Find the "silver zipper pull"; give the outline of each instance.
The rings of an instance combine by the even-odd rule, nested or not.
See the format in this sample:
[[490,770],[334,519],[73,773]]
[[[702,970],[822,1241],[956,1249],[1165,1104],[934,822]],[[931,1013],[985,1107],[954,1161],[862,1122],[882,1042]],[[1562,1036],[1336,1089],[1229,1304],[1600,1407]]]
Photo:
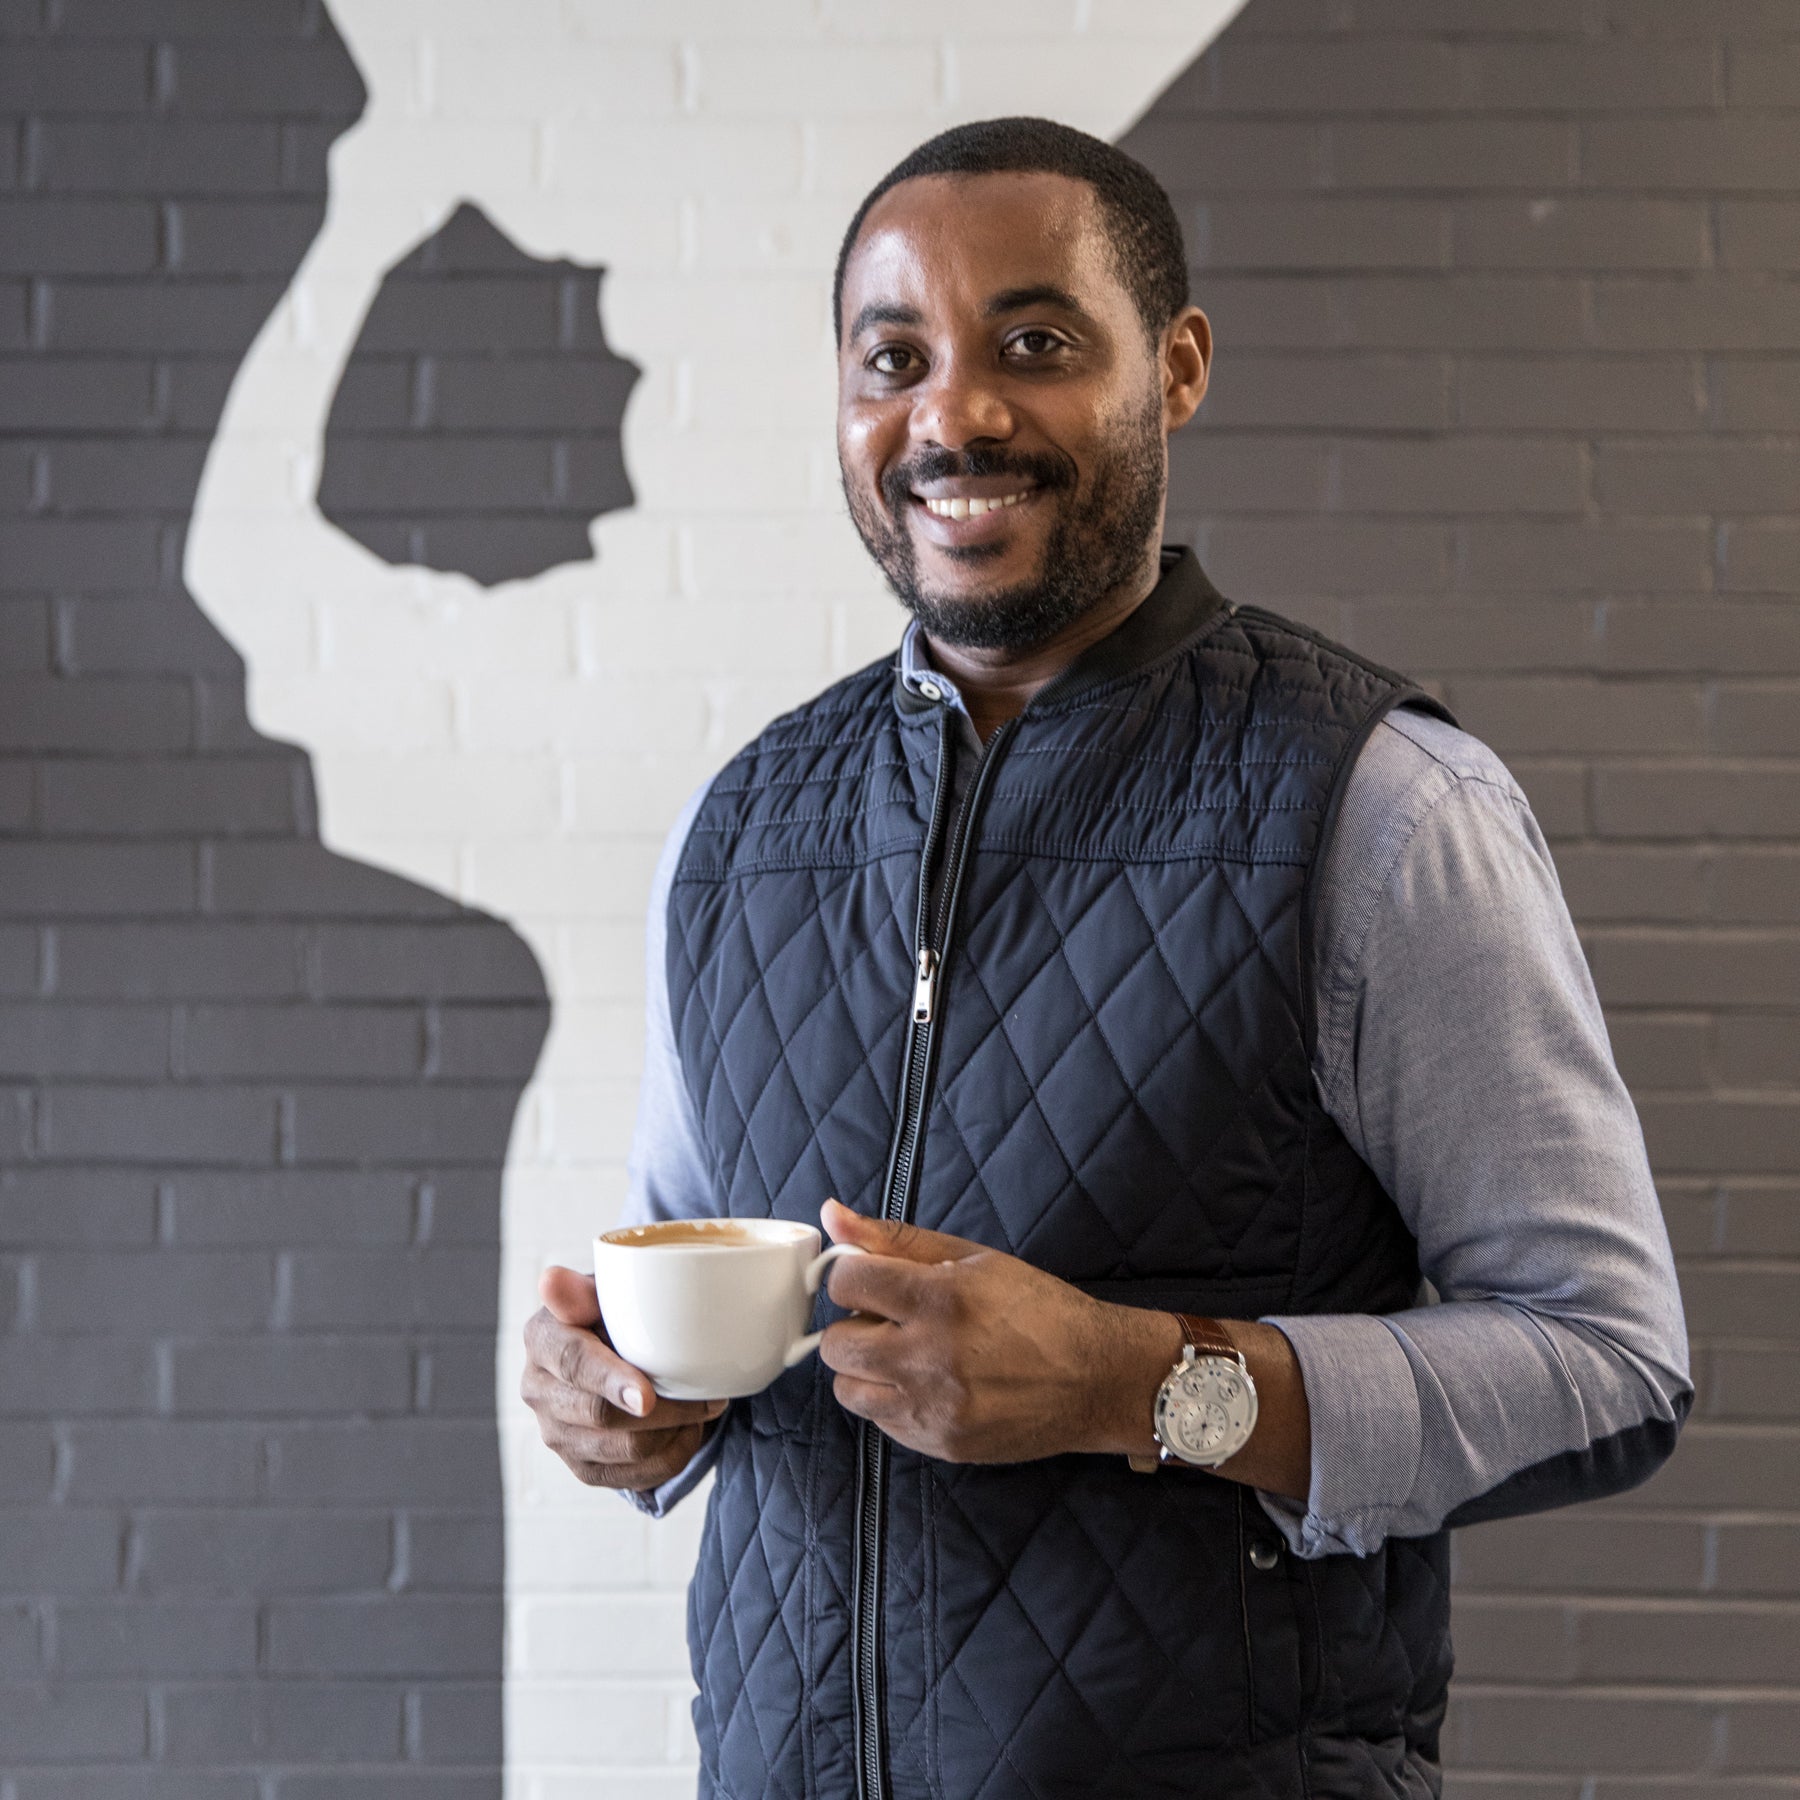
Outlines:
[[938,959],[937,954],[929,948],[922,948],[919,952],[913,999],[913,1021],[917,1024],[928,1024],[932,1020]]

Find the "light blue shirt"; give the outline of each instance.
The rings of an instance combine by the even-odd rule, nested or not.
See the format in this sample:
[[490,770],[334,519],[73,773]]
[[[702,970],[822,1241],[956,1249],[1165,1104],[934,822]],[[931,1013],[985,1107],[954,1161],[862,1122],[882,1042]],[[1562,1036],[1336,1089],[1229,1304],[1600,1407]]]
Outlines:
[[[1415,1236],[1435,1301],[1396,1314],[1273,1316],[1300,1361],[1311,1414],[1312,1468],[1308,1503],[1259,1496],[1295,1554],[1369,1553],[1388,1537],[1430,1534],[1454,1511],[1520,1472],[1652,1420],[1675,1421],[1691,1392],[1686,1337],[1670,1249],[1634,1108],[1613,1061],[1604,1021],[1546,843],[1520,789],[1495,754],[1467,733],[1420,712],[1395,712],[1371,734],[1350,772],[1318,888],[1314,977],[1318,1031],[1313,1076],[1322,1104],[1389,1193]],[[630,1220],[708,1214],[718,1205],[673,1038],[665,958],[669,888],[703,789],[672,829],[654,881],[647,932],[649,988],[646,1065],[630,1165]],[[902,644],[902,675],[962,709],[952,682],[930,668],[914,625]],[[713,1458],[711,1441],[680,1475],[637,1502],[658,1516],[692,1487]]]

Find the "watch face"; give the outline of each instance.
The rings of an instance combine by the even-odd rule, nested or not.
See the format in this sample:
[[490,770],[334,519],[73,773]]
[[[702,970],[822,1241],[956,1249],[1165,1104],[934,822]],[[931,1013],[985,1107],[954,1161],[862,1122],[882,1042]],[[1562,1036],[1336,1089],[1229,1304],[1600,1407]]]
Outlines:
[[1247,1441],[1255,1424],[1257,1405],[1254,1384],[1236,1362],[1219,1356],[1201,1356],[1169,1375],[1157,1397],[1155,1421],[1158,1438],[1177,1458],[1204,1466],[1215,1466],[1237,1453]]

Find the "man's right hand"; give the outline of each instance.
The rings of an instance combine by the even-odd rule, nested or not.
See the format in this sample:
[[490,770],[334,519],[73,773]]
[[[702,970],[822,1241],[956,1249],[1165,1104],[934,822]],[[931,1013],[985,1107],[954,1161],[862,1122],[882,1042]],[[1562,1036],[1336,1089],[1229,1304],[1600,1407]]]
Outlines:
[[642,1491],[655,1487],[677,1475],[699,1449],[711,1422],[723,1413],[728,1401],[682,1402],[656,1396],[648,1377],[621,1358],[599,1333],[600,1315],[593,1277],[552,1265],[539,1280],[544,1305],[525,1325],[527,1364],[521,1384],[522,1397],[536,1415],[544,1441],[585,1485]]

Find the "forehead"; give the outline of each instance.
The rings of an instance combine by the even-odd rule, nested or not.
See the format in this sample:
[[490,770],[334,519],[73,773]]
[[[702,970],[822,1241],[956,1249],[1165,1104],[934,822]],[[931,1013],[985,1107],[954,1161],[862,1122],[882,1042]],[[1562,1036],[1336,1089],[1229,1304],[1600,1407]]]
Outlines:
[[912,307],[927,316],[964,308],[979,310],[995,292],[1048,285],[1066,289],[1099,316],[1131,310],[1131,300],[1115,273],[1097,199],[1085,181],[1046,172],[1007,172],[993,174],[919,177],[901,183],[881,197],[867,215],[845,269],[843,312],[847,322],[865,305],[888,303]]

